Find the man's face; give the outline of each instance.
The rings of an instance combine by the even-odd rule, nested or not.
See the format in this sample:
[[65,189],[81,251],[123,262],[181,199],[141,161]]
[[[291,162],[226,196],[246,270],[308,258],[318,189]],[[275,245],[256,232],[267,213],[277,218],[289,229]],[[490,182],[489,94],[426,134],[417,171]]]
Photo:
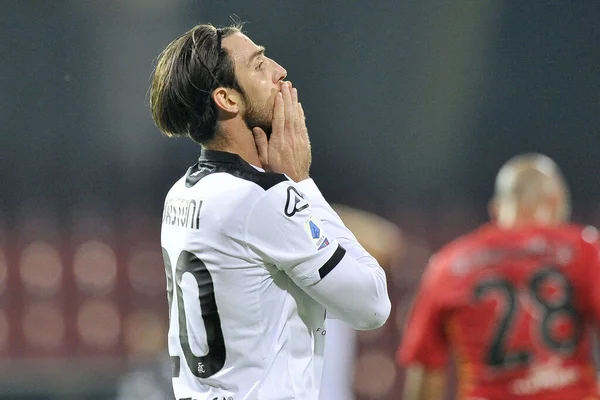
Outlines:
[[248,128],[259,127],[270,136],[273,110],[275,97],[280,88],[280,83],[287,76],[287,71],[273,60],[265,56],[263,47],[255,44],[245,35],[241,33],[236,33],[223,39],[223,47],[227,49],[234,62],[236,78],[244,93],[242,116]]

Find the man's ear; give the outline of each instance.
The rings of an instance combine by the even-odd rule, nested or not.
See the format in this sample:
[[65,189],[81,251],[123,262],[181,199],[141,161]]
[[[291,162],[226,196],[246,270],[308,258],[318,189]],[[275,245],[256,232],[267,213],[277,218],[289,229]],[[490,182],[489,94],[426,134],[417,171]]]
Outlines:
[[213,91],[212,96],[213,100],[217,106],[220,110],[226,113],[233,114],[237,114],[240,110],[239,111],[240,101],[240,96],[235,90],[222,87],[218,87]]

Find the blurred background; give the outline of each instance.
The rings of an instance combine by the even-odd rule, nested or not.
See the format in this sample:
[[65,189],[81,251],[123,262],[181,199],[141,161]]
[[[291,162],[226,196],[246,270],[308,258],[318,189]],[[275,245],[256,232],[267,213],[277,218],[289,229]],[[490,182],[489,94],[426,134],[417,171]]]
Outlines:
[[449,2],[440,0],[351,2],[340,1],[210,0],[0,0],[0,399],[168,399],[168,366],[164,362],[167,319],[164,270],[158,241],[163,198],[172,183],[194,162],[200,149],[190,141],[164,139],[153,125],[149,112],[147,95],[154,59],[171,40],[197,23],[229,24],[232,16],[246,23],[245,32],[287,70],[304,106],[313,146],[312,175],[330,201],[375,213],[400,227],[396,254],[387,264],[394,314],[381,330],[357,334],[349,381],[357,399],[398,399],[404,377],[394,358],[407,308],[428,257],[442,245],[484,222],[496,171],[510,157],[520,152],[539,151],[557,160],[571,185],[576,222],[600,225],[600,183],[598,177],[600,145],[600,1],[549,1],[523,2],[497,0]]

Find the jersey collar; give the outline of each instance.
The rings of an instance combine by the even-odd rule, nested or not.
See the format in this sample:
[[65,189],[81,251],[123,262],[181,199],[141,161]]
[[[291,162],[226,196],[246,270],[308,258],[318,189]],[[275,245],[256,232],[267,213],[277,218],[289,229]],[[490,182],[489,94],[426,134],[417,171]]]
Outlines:
[[232,153],[221,151],[213,150],[202,148],[199,158],[199,162],[221,162],[241,164],[247,164],[239,155]]
[[260,172],[266,172],[263,168],[258,167],[248,163],[236,154],[222,151],[212,150],[202,148],[199,158],[198,163],[204,163],[208,162],[215,163],[222,163],[239,164],[247,167],[250,167]]

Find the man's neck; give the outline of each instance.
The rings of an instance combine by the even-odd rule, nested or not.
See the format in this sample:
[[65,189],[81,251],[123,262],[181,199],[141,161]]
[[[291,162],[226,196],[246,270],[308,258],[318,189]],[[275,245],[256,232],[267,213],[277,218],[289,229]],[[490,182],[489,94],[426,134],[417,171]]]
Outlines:
[[204,148],[211,150],[223,151],[239,155],[243,160],[252,165],[262,168],[262,165],[259,159],[258,154],[252,133],[245,125],[241,126],[232,123],[228,124],[224,123],[221,128],[215,139],[203,144]]

